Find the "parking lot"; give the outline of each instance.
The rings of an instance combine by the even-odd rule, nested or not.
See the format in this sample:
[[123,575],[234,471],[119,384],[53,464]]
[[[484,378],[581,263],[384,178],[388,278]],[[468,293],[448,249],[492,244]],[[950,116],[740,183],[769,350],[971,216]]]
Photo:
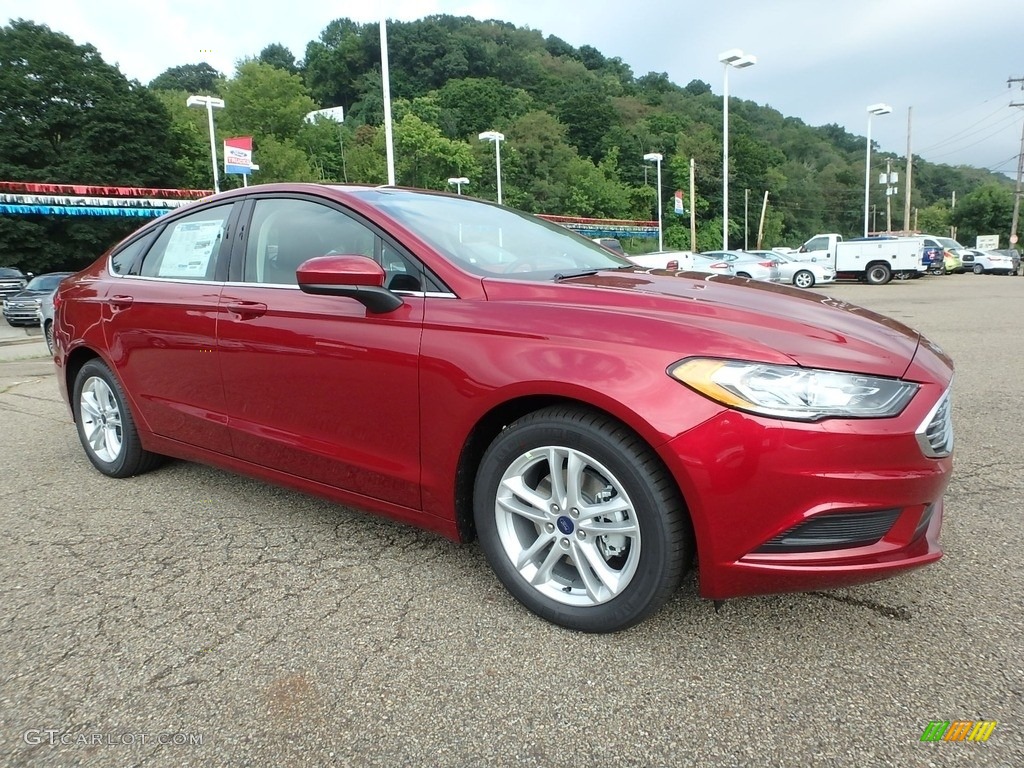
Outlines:
[[[632,630],[609,636],[579,635],[546,624],[517,605],[492,576],[477,545],[458,546],[430,534],[199,465],[175,461],[143,477],[117,481],[100,476],[85,459],[46,358],[0,362],[0,539],[0,765],[340,766],[869,766],[1024,765],[1024,344],[1024,278],[965,274],[872,286],[839,284],[815,291],[878,310],[921,330],[955,359],[956,468],[947,498],[941,563],[896,579],[841,591],[738,599],[720,608],[699,598],[693,573],[664,611]],[[997,720],[988,742],[920,742],[921,734],[933,720]]]

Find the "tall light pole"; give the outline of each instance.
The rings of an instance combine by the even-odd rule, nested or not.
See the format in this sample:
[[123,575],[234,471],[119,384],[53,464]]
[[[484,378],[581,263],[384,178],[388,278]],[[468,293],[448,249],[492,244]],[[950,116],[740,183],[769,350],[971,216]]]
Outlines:
[[659,252],[664,250],[663,245],[662,201],[661,168],[663,157],[662,153],[648,153],[643,156],[644,161],[652,161],[656,163],[657,167],[657,200],[658,222],[658,248]]
[[505,139],[504,134],[496,131],[486,131],[480,133],[478,137],[481,141],[493,141],[495,145],[496,157],[497,196],[497,201],[500,206],[502,202],[501,171],[500,150],[500,142]]
[[465,177],[454,177],[447,180],[449,185],[457,186],[457,194],[461,196],[461,186],[465,184],[466,186],[470,183],[469,179]]
[[225,103],[222,99],[210,96],[198,95],[190,95],[186,102],[188,107],[206,107],[208,114],[208,121],[211,155],[213,174],[214,189],[215,193],[219,193],[219,176],[216,152],[213,111],[214,108],[224,108]]
[[892,109],[890,105],[883,103],[880,103],[867,106],[868,118],[866,149],[865,184],[864,201],[864,237],[868,237],[869,231],[868,221],[869,211],[870,169],[871,147],[871,136],[872,118],[877,115],[883,115],[891,113]]
[[757,63],[757,56],[746,54],[741,49],[731,49],[720,54],[719,59],[724,65],[723,110],[723,239],[722,250],[728,250],[728,226],[729,216],[728,195],[729,161],[728,104],[729,100],[728,89],[728,77],[730,68],[740,69],[752,66]]

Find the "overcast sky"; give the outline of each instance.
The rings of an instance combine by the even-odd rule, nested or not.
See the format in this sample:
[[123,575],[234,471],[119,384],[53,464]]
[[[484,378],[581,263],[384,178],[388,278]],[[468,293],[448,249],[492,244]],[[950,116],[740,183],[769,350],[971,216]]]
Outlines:
[[591,45],[608,57],[619,57],[638,75],[663,71],[680,86],[696,78],[708,82],[716,94],[722,93],[723,69],[717,54],[733,47],[757,55],[758,65],[729,74],[730,94],[770,106],[814,126],[836,122],[860,137],[867,133],[867,105],[885,101],[893,107],[893,114],[872,119],[872,138],[886,151],[906,154],[908,107],[913,107],[913,153],[933,162],[974,165],[1015,176],[1024,120],[1024,108],[1010,108],[1011,101],[1024,102],[1019,83],[1008,89],[1007,78],[1024,76],[1024,0],[607,0],[334,0],[248,0],[241,2],[178,0],[34,0],[0,0],[0,19],[29,18],[98,48],[106,61],[117,64],[126,75],[146,83],[170,66],[206,61],[229,75],[239,57],[256,55],[267,43],[282,42],[301,60],[308,40],[316,39],[329,21],[344,16],[363,23],[386,17],[405,21],[440,13],[506,21],[561,38],[575,46]]

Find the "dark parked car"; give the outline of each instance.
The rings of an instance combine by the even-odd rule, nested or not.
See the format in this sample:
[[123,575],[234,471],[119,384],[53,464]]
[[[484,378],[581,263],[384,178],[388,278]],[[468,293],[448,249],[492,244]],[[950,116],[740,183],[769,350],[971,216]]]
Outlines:
[[1012,261],[1013,267],[1013,272],[1010,274],[1017,275],[1024,275],[1024,272],[1021,271],[1021,257],[1019,251],[1014,248],[1002,249],[994,251],[1009,257]]
[[8,297],[3,300],[2,309],[4,317],[11,326],[39,326],[39,311],[41,302],[44,296],[55,292],[61,280],[72,273],[68,272],[59,272],[39,275],[31,279],[22,290]]
[[0,300],[6,299],[22,290],[26,285],[28,278],[20,269],[7,267],[0,267]]
[[204,462],[378,512],[463,541],[477,537],[496,576],[528,609],[553,622],[582,631],[607,632],[631,626],[665,603],[698,557],[701,595],[710,598],[841,587],[891,576],[938,560],[944,493],[952,470],[951,361],[916,330],[827,296],[731,277],[645,271],[576,233],[526,214],[466,197],[406,189],[282,184],[227,191],[151,222],[59,287],[53,337],[59,382],[88,460],[103,474],[122,478],[155,468],[163,455]]

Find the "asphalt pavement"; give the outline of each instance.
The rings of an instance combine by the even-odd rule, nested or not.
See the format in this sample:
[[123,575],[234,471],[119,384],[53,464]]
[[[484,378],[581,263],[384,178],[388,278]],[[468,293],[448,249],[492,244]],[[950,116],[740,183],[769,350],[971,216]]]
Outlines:
[[[497,584],[476,544],[458,547],[434,535],[196,464],[174,462],[138,479],[110,480],[97,473],[84,457],[46,356],[0,363],[0,542],[0,766],[604,766],[1024,766],[1024,449],[1024,278],[966,274],[873,286],[837,285],[816,291],[887,313],[925,332],[958,363],[955,387],[956,468],[947,496],[942,562],[893,580],[839,591],[739,599],[716,608],[698,597],[693,574],[665,609],[635,629],[611,636],[574,635],[529,615]],[[996,720],[988,742],[921,742],[924,730],[935,720]]]

